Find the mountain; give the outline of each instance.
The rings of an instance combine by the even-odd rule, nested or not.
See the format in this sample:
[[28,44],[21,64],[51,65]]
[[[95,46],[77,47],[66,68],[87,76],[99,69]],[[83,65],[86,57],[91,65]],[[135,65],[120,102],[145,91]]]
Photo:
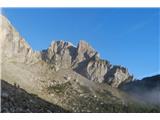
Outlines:
[[3,58],[4,62],[5,60],[9,60],[10,58],[15,61],[22,62],[26,62],[24,63],[30,62],[34,59],[36,59],[37,58],[36,53],[37,52],[33,52],[33,51],[29,45],[25,40],[24,38],[20,36],[20,35],[11,24],[6,17],[5,17],[1,15],[0,17],[1,23],[0,27],[1,39],[1,49],[3,50],[1,54],[2,54],[2,58],[1,61]]
[[[82,40],[79,42],[77,47],[74,47],[71,43],[63,41],[53,41],[49,48],[46,50],[42,50],[42,52],[34,52],[32,49],[24,39],[19,34],[7,19],[3,16],[1,16],[2,20],[1,30],[2,36],[2,41],[1,39],[2,45],[2,59],[5,61],[11,60],[17,62],[28,64],[31,64],[39,62],[44,62],[49,65],[53,67],[53,70],[57,71],[60,69],[66,69],[70,68],[90,80],[98,82],[107,82],[113,86],[113,87],[117,87],[123,82],[127,80],[132,80],[131,76],[128,72],[126,68],[119,66],[114,66],[110,64],[107,60],[104,60],[100,59],[98,52],[91,47],[88,43]],[[120,78],[118,77],[121,76]]]
[[[1,81],[7,82],[8,86],[19,86],[20,91],[26,90],[21,94],[13,92],[11,87],[3,87],[2,92],[2,98],[5,97],[3,93],[8,92],[12,93],[7,93],[8,95],[7,99],[13,98],[12,103],[17,102],[17,95],[21,102],[22,97],[21,99],[22,94],[26,94],[26,102],[22,102],[19,103],[22,108],[26,104],[30,104],[29,100],[30,101],[35,100],[33,94],[38,96],[38,98],[49,103],[43,102],[43,107],[51,103],[52,104],[60,107],[63,111],[78,112],[156,112],[160,110],[159,108],[154,109],[154,106],[148,107],[145,103],[143,104],[134,99],[125,91],[119,88],[124,85],[133,81],[133,76],[129,74],[128,69],[122,66],[113,65],[107,60],[101,59],[99,53],[93,48],[84,40],[80,40],[80,41],[76,47],[72,43],[61,40],[59,41],[53,41],[49,47],[50,48],[40,51],[34,51],[29,45],[24,38],[20,36],[20,35],[5,16],[1,15],[0,18],[1,22],[0,29],[1,36],[0,38],[2,51],[1,54]],[[8,106],[5,106],[7,102],[3,100],[2,108],[9,112],[28,112],[26,109],[20,109],[23,111],[16,110],[18,109],[9,110]],[[30,112],[40,112],[31,110],[34,106],[37,111],[40,108],[33,105],[29,108]],[[48,111],[55,112],[48,107]]]
[[142,80],[136,80],[128,83],[121,86],[121,90],[122,89],[136,98],[140,101],[152,104],[160,105],[160,75],[155,75],[155,76],[143,78]]

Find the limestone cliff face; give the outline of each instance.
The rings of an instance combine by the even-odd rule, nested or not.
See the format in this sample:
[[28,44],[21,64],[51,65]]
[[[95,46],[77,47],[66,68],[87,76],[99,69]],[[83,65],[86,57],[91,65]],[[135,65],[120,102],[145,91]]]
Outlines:
[[24,39],[24,38],[20,36],[20,35],[11,24],[4,16],[0,15],[0,32],[1,36],[0,40],[1,44],[1,50],[2,58],[6,60],[6,58],[12,59],[12,61],[24,62],[28,62],[33,60],[37,58],[33,58],[36,56],[38,57],[38,52],[34,53],[29,45]]
[[42,61],[52,68],[56,71],[58,71],[61,69],[71,69],[75,71],[89,80],[94,81],[101,83],[107,83],[111,85],[113,87],[118,87],[120,84],[132,79],[132,78],[127,69],[123,67],[119,66],[115,66],[111,67],[112,65],[106,60],[104,60],[100,59],[99,53],[86,42],[82,40],[78,43],[77,47],[73,46],[70,42],[60,41],[53,41],[48,49],[37,52],[33,51],[32,49],[22,36],[20,36],[20,35],[11,24],[4,16],[0,16],[0,33],[1,37],[0,37],[2,54],[1,59],[3,58],[4,61],[8,60],[13,61],[30,64],[35,63],[38,61]]

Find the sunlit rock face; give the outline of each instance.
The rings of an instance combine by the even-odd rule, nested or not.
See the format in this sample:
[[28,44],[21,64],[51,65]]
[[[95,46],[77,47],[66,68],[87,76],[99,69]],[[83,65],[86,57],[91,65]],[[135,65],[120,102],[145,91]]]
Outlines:
[[83,40],[79,40],[81,41],[78,43],[76,54],[76,60],[75,58],[74,63],[77,63],[75,64],[82,62],[86,60],[88,60],[97,53],[88,43]]
[[45,51],[42,51],[42,59],[50,64],[53,64],[56,71],[57,71],[61,68],[67,68],[71,67],[73,59],[74,59],[76,51],[76,48],[69,42],[65,42],[61,40],[62,41],[53,41],[49,48]]
[[105,77],[105,82],[106,82],[112,86],[113,87],[119,87],[119,85],[126,81],[131,81],[133,78],[129,73],[127,69],[123,67],[119,66],[113,66],[108,72]]
[[6,60],[6,58],[10,59],[11,58],[14,62],[14,60],[20,62],[30,62],[36,60],[36,56],[38,57],[41,55],[37,52],[34,53],[29,45],[24,39],[24,38],[20,36],[20,35],[11,24],[4,16],[0,15],[1,24],[0,25],[0,29],[1,39],[0,37],[1,44],[1,48],[2,58]]
[[83,40],[80,40],[80,41],[76,47],[69,42],[66,42],[62,40],[58,41],[53,41],[49,47],[49,48],[40,52],[38,50],[37,52],[32,50],[32,49],[29,45],[25,40],[15,29],[12,25],[5,17],[1,15],[0,18],[0,32],[1,38],[0,36],[1,46],[2,60],[7,61],[18,62],[28,64],[32,64],[41,61],[45,62],[52,70],[57,71],[61,70],[62,69],[71,69],[81,75],[85,77],[89,80],[101,83],[106,83],[112,86],[113,87],[117,87],[122,83],[131,79],[132,79],[131,75],[129,73],[126,68],[119,66],[114,66],[111,68],[112,65],[106,60],[101,59],[99,54],[90,44]]
[[42,59],[47,62],[55,65],[56,69],[72,67],[72,66],[77,67],[79,63],[86,61],[84,60],[89,60],[94,54],[95,56],[96,51],[86,42],[85,41],[81,41],[79,42],[77,47],[76,47],[69,42],[67,42],[60,40],[62,41],[53,41],[49,48],[47,50],[43,50],[42,53]]

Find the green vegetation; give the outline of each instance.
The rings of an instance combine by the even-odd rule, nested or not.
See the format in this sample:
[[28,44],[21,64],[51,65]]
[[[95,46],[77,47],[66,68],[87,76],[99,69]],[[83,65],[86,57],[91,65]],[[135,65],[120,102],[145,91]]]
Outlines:
[[[64,96],[68,98],[67,100],[65,99],[66,104],[70,105],[68,107],[68,109],[72,112],[82,112],[101,113],[150,113],[150,112],[154,113],[160,112],[160,107],[158,106],[149,105],[137,103],[132,101],[131,103],[123,103],[121,99],[115,96],[109,91],[105,91],[101,92],[99,91],[95,91],[95,94],[92,93],[89,88],[78,84],[79,88],[74,89],[69,81],[65,83],[61,84],[58,84],[54,86],[49,87],[48,90],[50,92],[55,93],[58,95],[63,95],[62,100]],[[79,89],[81,91],[76,91]]]
[[66,90],[68,88],[72,85],[71,84],[70,82],[65,82],[67,83],[59,84],[52,86],[48,87],[48,91],[51,92],[59,94],[61,93],[62,95]]
[[153,106],[149,106],[137,104],[132,104],[130,103],[127,105],[120,103],[115,103],[113,100],[113,103],[107,103],[107,101],[102,101],[101,99],[92,97],[93,96],[88,96],[90,97],[81,97],[77,98],[74,102],[73,100],[72,103],[75,102],[77,103],[75,105],[74,103],[73,112],[87,112],[104,113],[148,113],[152,112],[152,113],[156,112],[154,113],[160,112],[160,107]]

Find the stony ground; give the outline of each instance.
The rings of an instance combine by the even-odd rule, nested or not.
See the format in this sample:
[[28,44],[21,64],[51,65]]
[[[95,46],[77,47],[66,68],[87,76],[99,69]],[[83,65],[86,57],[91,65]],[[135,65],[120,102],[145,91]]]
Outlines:
[[44,100],[36,95],[27,93],[26,91],[21,88],[18,88],[21,86],[16,85],[12,85],[8,83],[3,80],[1,80],[2,91],[1,98],[1,112],[8,113],[18,113],[27,112],[40,113],[44,113],[57,112],[55,113],[64,112],[70,112],[66,110],[65,110],[57,105],[55,105]]

